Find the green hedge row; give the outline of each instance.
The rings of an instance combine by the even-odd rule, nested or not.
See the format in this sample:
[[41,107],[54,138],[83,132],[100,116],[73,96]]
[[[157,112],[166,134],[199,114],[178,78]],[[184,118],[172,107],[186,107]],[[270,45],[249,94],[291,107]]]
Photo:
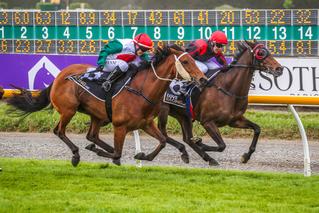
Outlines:
[[[278,111],[268,111],[250,110],[246,113],[246,117],[252,121],[260,125],[262,130],[261,137],[279,139],[299,139],[300,137],[298,128],[293,116],[290,112]],[[0,131],[5,132],[13,131],[24,132],[52,132],[52,131],[58,122],[59,114],[53,110],[45,110],[31,114],[24,119],[13,117],[7,113],[8,106],[0,103]],[[309,139],[319,139],[319,113],[302,112],[300,115]],[[77,113],[68,126],[67,131],[75,133],[87,133],[89,126],[90,119],[86,114]],[[252,137],[253,133],[251,130],[241,130],[228,127],[224,127],[220,129],[223,136],[228,137]],[[176,120],[170,117],[168,124],[168,132],[171,134],[181,134],[180,126]],[[194,134],[198,136],[202,136],[207,134],[199,123],[195,121],[194,126]],[[109,125],[101,129],[102,133],[112,133],[112,125]]]

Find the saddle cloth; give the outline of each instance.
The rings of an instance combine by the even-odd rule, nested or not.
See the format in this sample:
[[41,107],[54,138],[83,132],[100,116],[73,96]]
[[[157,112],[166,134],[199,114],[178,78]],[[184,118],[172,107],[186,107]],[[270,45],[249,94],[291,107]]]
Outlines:
[[[105,102],[107,94],[102,87],[102,84],[107,77],[110,73],[108,72],[95,72],[95,68],[89,68],[86,73],[83,74],[79,76],[76,75],[68,76],[67,79],[73,81],[94,97],[100,100]],[[117,82],[112,85],[113,88],[112,93],[112,98],[116,97],[122,90],[130,81],[131,79],[131,75],[126,74],[123,78],[120,78]]]
[[[164,95],[163,101],[166,103],[177,106],[182,108],[186,108],[186,109],[190,116],[194,117],[193,111],[193,107],[196,106],[197,102],[200,95],[200,91],[198,87],[193,84],[189,85],[186,85],[187,89],[186,88],[186,93],[179,93],[173,90],[173,86],[170,86]],[[216,77],[219,72],[221,72],[221,68],[216,68],[218,69],[212,69],[205,73],[206,77],[207,77],[209,82],[210,82]],[[183,84],[188,84],[185,82],[183,82]]]

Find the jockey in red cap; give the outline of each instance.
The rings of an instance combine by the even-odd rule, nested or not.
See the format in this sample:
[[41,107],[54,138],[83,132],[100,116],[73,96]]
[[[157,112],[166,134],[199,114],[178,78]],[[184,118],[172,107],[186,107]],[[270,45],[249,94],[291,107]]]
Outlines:
[[153,42],[149,36],[145,32],[137,35],[134,39],[116,39],[111,41],[107,44],[104,47],[100,52],[97,63],[98,65],[96,71],[102,71],[111,72],[102,85],[102,86],[105,91],[109,91],[111,87],[112,83],[113,83],[118,79],[127,71],[129,67],[129,63],[133,63],[138,65],[141,60],[146,60],[146,61],[150,60],[147,52],[153,48]]
[[[228,42],[227,37],[224,32],[220,31],[216,31],[211,34],[211,35],[208,41],[202,39],[196,40],[190,43],[186,49],[186,50],[195,60],[197,65],[201,71],[205,73],[210,69],[212,69],[220,67],[220,65],[224,66],[228,64],[222,52],[223,45],[224,46],[228,44]],[[218,64],[212,60],[210,59],[215,58],[218,63]]]

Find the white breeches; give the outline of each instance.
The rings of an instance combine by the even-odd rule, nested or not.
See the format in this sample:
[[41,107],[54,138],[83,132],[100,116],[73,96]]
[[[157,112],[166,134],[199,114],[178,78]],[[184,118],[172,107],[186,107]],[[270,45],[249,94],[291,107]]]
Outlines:
[[129,66],[127,62],[123,60],[117,59],[113,59],[111,60],[106,60],[106,61],[103,71],[110,72],[114,70],[117,65],[121,70],[122,72],[126,72],[127,71]]
[[142,61],[138,56],[136,59],[128,63],[126,61],[119,59],[112,59],[106,60],[106,62],[103,71],[110,72],[114,70],[115,68],[115,67],[119,66],[119,67],[123,73],[127,71],[129,67],[129,63],[136,64],[134,65],[139,66]]
[[195,62],[199,69],[204,73],[208,72],[207,71],[211,69],[215,69],[220,67],[219,65],[212,61],[200,62],[202,61],[195,60]]

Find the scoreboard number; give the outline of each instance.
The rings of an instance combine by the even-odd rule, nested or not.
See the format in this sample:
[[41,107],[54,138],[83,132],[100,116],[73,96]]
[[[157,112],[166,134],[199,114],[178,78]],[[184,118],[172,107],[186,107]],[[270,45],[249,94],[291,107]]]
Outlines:
[[196,10],[158,10],[151,10],[75,10],[46,11],[34,10],[0,10],[0,53],[35,53],[70,54],[96,54],[104,43],[114,39],[134,38],[138,33],[146,33],[153,39],[155,44],[174,43],[185,45],[196,39],[209,39],[212,33],[217,30],[223,31],[229,39],[229,43],[224,49],[225,54],[233,54],[236,49],[237,41],[246,39],[251,40],[255,39],[266,44],[272,53],[276,56],[319,56],[319,9],[270,9],[212,10],[208,9]]
[[313,36],[312,29],[311,27],[302,27],[304,26],[300,27],[299,26],[298,30],[300,38],[300,39],[304,40],[303,39],[311,40]]
[[261,38],[260,34],[261,32],[261,28],[256,26],[257,27],[249,27],[245,30],[248,32],[248,39],[250,40],[257,39],[255,40],[260,40]]
[[153,25],[161,25],[163,22],[163,12],[161,11],[151,11],[149,14],[148,19],[149,23],[151,23]]
[[256,10],[248,10],[250,9],[246,10],[245,9],[244,18],[245,23],[250,24],[259,24],[260,22],[260,12]]
[[116,14],[113,10],[112,12],[103,12],[102,15],[104,17],[103,22],[103,24],[108,25],[115,25],[117,20]]
[[8,13],[6,12],[0,12],[0,25],[5,25],[9,23]]

